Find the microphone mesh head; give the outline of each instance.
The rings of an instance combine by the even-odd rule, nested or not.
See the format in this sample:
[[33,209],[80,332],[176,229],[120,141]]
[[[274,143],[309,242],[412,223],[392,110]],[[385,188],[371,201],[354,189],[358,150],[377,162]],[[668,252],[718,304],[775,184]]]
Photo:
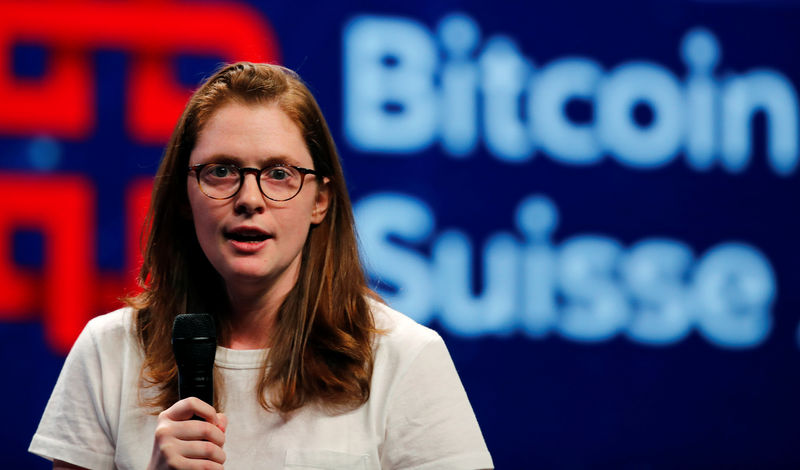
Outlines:
[[208,314],[180,314],[175,317],[173,327],[173,338],[216,338],[215,322],[212,316]]

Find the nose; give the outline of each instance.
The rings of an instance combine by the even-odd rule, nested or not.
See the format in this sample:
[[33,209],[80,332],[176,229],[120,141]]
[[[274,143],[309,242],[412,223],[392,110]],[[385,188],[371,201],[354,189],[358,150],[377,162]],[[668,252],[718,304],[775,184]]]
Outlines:
[[[241,186],[235,197],[235,209],[237,213],[260,213],[264,211],[266,207],[265,197],[263,196],[258,183],[258,172],[257,171],[246,171],[243,176]],[[252,178],[249,177],[252,172]]]

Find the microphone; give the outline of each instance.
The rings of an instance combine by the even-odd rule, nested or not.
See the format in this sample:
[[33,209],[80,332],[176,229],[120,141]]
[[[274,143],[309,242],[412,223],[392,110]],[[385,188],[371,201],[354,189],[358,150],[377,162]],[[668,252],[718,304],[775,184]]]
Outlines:
[[213,406],[213,368],[216,350],[216,334],[214,320],[210,314],[178,314],[174,320],[172,339],[173,350],[178,369],[179,379],[179,398],[183,399],[190,396],[196,397]]

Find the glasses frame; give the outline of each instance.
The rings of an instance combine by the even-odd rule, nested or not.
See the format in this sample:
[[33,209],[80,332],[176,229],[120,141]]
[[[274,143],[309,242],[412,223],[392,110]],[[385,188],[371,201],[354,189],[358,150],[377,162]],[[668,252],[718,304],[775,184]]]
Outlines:
[[[219,200],[224,200],[232,198],[236,196],[243,186],[245,177],[249,173],[254,173],[256,177],[256,182],[260,192],[263,196],[272,201],[279,202],[284,202],[292,199],[298,195],[301,191],[305,180],[305,176],[310,174],[318,177],[321,175],[315,170],[287,164],[272,164],[260,169],[251,167],[240,167],[234,164],[214,162],[199,164],[188,167],[189,172],[194,171],[199,188],[204,195],[212,199]],[[200,180],[201,171],[206,167],[212,165],[219,165],[238,168],[239,174],[239,183],[237,189],[230,196],[224,197],[213,197],[206,193]],[[266,170],[277,168],[277,167],[292,168],[301,173],[300,184],[296,193],[289,197],[284,199],[275,199],[266,194],[261,186],[261,174]]]

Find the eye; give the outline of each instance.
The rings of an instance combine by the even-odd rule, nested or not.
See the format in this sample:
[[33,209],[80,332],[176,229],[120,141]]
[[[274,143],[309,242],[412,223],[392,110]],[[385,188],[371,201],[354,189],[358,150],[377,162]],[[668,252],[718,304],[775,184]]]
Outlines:
[[268,180],[277,181],[283,181],[291,178],[292,174],[289,168],[277,166],[269,169],[264,172],[265,176]]
[[218,179],[224,179],[228,178],[237,177],[238,172],[236,168],[230,165],[217,164],[213,164],[206,167],[204,172],[206,176],[211,178]]

